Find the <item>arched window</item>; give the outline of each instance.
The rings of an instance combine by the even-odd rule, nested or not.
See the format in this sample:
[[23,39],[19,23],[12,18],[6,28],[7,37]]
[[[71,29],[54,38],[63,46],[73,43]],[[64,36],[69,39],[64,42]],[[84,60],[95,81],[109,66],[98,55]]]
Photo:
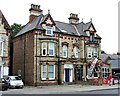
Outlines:
[[67,46],[65,45],[63,45],[63,51],[62,55],[63,53],[63,58],[67,58]]

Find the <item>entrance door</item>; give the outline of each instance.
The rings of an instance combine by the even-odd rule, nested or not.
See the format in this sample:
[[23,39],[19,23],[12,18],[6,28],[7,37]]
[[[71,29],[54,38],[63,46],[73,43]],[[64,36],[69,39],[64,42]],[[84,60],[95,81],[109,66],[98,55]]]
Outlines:
[[69,69],[65,69],[65,82],[69,82],[70,80],[70,76]]

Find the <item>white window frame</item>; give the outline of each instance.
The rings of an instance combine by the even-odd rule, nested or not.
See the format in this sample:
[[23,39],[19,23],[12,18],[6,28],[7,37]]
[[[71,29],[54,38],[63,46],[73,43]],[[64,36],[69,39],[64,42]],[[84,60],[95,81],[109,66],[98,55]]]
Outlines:
[[[46,56],[47,54],[47,43],[46,42],[42,42],[42,56]],[[44,51],[45,49],[45,53],[44,55]],[[45,44],[45,45],[44,46],[44,44]]]
[[[67,58],[67,52],[68,54],[67,50],[67,46],[65,45],[63,45],[63,58]],[[64,55],[64,53],[65,53],[65,54]]]
[[88,58],[92,58],[92,48],[89,46],[87,49],[87,56]]
[[[54,80],[55,78],[55,65],[53,64],[49,64],[48,67],[48,79],[50,80]],[[51,73],[49,69],[49,66],[53,66],[52,75],[53,73],[53,78],[51,78],[49,77],[49,73]]]
[[[103,78],[107,78],[110,72],[109,67],[102,67],[102,76]],[[109,71],[108,72],[108,70],[109,70]]]
[[75,58],[76,58],[80,57],[78,55],[78,47],[75,46],[73,49],[73,51]]
[[[51,27],[47,26],[46,29],[46,35],[48,35],[52,36],[53,35],[53,31]],[[50,33],[48,33],[49,30]]]
[[96,57],[97,57],[97,47],[94,47],[93,56]]
[[[48,44],[48,52],[49,56],[54,56],[55,52],[54,54],[55,51],[54,50],[55,47],[54,46],[55,44],[51,42],[49,43]],[[54,51],[53,52],[53,54],[50,54],[50,50]]]
[[3,41],[0,41],[0,56],[3,56]]
[[[46,75],[47,77],[46,73],[47,75],[46,71],[46,67],[47,68],[45,64],[42,64],[41,67],[41,78],[42,80],[46,80]],[[45,78],[43,77],[43,73],[45,73]],[[43,66],[45,66],[45,70],[43,70]]]

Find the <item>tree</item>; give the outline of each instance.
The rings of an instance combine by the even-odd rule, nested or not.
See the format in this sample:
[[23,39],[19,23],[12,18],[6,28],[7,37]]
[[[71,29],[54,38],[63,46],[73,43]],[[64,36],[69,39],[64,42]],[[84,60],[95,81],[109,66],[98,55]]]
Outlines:
[[12,40],[16,34],[22,29],[22,25],[21,24],[13,23],[15,24],[11,25],[12,31],[11,36]]
[[13,46],[14,48],[13,44],[13,40],[15,35],[22,29],[22,25],[21,24],[13,23],[15,24],[11,25],[11,28],[12,30],[10,34],[10,60],[9,71],[9,75],[13,75],[12,71],[13,69]]
[[101,54],[106,54],[105,51],[101,50]]

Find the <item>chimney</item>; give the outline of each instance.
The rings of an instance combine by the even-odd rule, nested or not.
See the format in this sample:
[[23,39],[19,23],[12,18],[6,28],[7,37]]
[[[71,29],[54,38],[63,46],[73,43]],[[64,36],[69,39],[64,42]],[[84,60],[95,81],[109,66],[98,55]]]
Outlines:
[[43,10],[40,9],[40,5],[31,4],[31,8],[28,10],[30,11],[29,22],[30,23],[37,17],[42,14]]
[[69,23],[72,24],[78,24],[79,22],[78,14],[76,14],[70,13],[70,17],[67,19],[69,19]]

